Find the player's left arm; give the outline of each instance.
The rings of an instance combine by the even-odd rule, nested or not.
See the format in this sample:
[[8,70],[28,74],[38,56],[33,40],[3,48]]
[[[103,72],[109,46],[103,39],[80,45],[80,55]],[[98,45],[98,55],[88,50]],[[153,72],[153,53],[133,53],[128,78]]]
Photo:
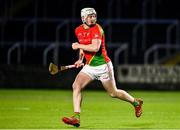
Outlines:
[[98,52],[100,48],[101,44],[101,39],[92,39],[92,43],[87,45],[86,45],[75,43],[72,44],[72,47],[74,50],[81,49],[84,51],[94,52]]

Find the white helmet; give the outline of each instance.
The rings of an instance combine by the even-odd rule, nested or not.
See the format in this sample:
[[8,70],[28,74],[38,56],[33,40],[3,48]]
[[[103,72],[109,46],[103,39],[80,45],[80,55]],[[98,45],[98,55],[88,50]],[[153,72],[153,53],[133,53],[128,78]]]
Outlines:
[[95,14],[97,16],[96,12],[94,8],[83,8],[81,11],[81,18],[83,23],[85,23],[85,19],[86,19],[88,15],[93,14]]

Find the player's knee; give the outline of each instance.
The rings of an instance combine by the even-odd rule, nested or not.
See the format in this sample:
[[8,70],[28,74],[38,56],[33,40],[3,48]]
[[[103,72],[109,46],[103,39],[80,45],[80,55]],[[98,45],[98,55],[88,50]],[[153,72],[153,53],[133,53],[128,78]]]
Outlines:
[[109,93],[110,97],[115,98],[117,97],[115,92],[111,92]]
[[73,90],[80,90],[81,87],[80,86],[78,83],[74,82],[72,86]]

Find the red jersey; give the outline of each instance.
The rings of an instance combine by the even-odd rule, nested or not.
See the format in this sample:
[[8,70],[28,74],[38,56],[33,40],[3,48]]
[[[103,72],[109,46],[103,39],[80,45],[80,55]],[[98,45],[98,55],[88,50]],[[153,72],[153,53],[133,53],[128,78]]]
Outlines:
[[105,46],[105,39],[104,32],[102,28],[99,24],[93,25],[95,26],[88,28],[90,29],[84,29],[83,24],[81,25],[75,29],[75,33],[77,37],[80,44],[89,45],[87,44],[92,44],[92,39],[99,39],[101,40],[101,44],[100,48],[98,52],[92,52],[84,51],[86,62],[86,64],[93,66],[97,66],[100,65],[105,64],[110,61],[110,59],[107,54],[107,52]]

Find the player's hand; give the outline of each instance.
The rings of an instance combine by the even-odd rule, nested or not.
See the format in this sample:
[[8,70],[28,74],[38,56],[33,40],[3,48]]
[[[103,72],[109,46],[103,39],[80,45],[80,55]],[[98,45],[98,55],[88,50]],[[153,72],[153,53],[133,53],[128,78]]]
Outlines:
[[84,62],[83,64],[81,60],[79,60],[74,63],[77,69],[78,68],[84,66]]
[[72,49],[75,50],[79,49],[78,46],[79,48],[79,43],[77,42],[73,43],[72,44]]

